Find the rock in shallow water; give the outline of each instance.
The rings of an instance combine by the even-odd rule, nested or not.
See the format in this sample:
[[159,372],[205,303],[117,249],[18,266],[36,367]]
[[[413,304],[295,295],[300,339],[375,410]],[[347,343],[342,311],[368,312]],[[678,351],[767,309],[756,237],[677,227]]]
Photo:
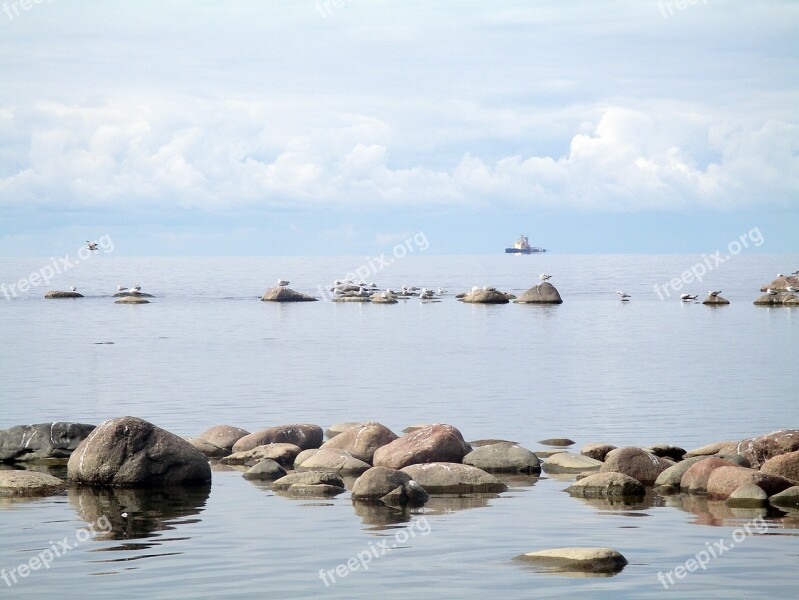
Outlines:
[[612,451],[607,454],[600,470],[602,472],[616,472],[625,474],[636,479],[645,485],[653,485],[659,474],[667,469],[672,464],[640,448],[634,447],[623,447]]
[[12,470],[0,470],[0,497],[9,496],[45,496],[54,494],[65,490],[66,486],[65,482],[48,474],[34,471]]
[[322,448],[306,459],[296,467],[298,471],[334,471],[344,475],[358,475],[368,470],[372,466],[367,463],[354,457],[347,451],[334,448]]
[[755,470],[737,466],[724,466],[716,469],[712,472],[708,480],[707,489],[708,497],[712,499],[726,499],[737,489],[744,484],[751,483],[759,486],[770,496],[790,488],[792,483],[781,477],[766,474]]
[[263,295],[261,299],[263,301],[280,302],[304,302],[317,301],[318,299],[295,291],[287,287],[281,286],[277,286],[267,290]]
[[358,478],[353,485],[352,494],[352,500],[381,501],[391,505],[400,505],[404,504],[419,505],[424,504],[429,497],[424,488],[407,473],[402,471],[383,467],[372,467]]
[[558,290],[554,286],[548,282],[543,282],[532,287],[520,295],[514,302],[522,304],[534,303],[543,304],[559,304],[563,302]]
[[271,459],[264,459],[252,467],[243,474],[243,478],[249,480],[276,480],[286,476],[286,471],[275,461]]
[[296,496],[327,497],[337,495],[346,492],[344,482],[338,474],[321,471],[310,471],[299,473],[292,473],[274,481],[272,485],[273,490]]
[[591,498],[639,498],[645,495],[645,487],[641,482],[625,474],[614,472],[592,474],[577,481],[565,490],[572,496]]
[[137,304],[135,305],[151,303],[146,299],[139,296],[125,296],[118,299],[113,303],[118,304]]
[[266,459],[270,459],[274,460],[284,467],[288,467],[292,465],[295,459],[300,452],[300,448],[292,444],[275,443],[273,444],[266,444],[247,450],[236,452],[226,457],[222,458],[220,462],[227,465],[238,465],[253,466],[259,462]]
[[220,458],[229,455],[230,451],[224,448],[218,446],[204,439],[187,437],[186,439],[190,444],[209,458]]
[[301,450],[320,447],[323,440],[323,433],[321,427],[313,424],[291,424],[266,428],[240,438],[232,447],[233,453],[249,450],[262,445],[280,443],[286,443],[298,446]]
[[796,485],[799,485],[799,451],[790,452],[776,456],[764,462],[760,469],[761,472],[786,478]]
[[377,449],[390,443],[399,437],[381,423],[370,422],[351,427],[321,445],[321,449],[337,449],[349,452],[354,457],[369,464],[373,462],[374,454]]
[[0,431],[0,462],[37,462],[58,459],[68,459],[77,446],[94,430],[95,425],[66,422],[51,422],[38,424],[16,426]]
[[726,506],[740,508],[757,508],[766,504],[768,500],[768,496],[764,490],[755,484],[749,483],[738,486],[725,502]]
[[707,483],[713,471],[718,468],[726,466],[736,466],[732,462],[721,459],[717,457],[694,457],[700,459],[693,462],[684,472],[680,482],[680,489],[693,494],[705,493],[707,490]]
[[662,491],[679,491],[682,478],[686,471],[694,464],[706,458],[705,456],[697,456],[685,459],[678,463],[666,469],[660,473],[655,481],[654,486]]
[[583,573],[612,574],[621,571],[628,563],[627,559],[619,552],[610,548],[592,548],[566,547],[532,552],[520,555],[517,559],[533,563],[547,569],[563,573],[572,573],[579,574]]
[[487,472],[522,473],[538,474],[541,470],[539,458],[530,450],[514,445],[506,443],[498,443],[475,448],[463,458],[463,464],[474,466]]
[[77,292],[69,291],[49,291],[45,293],[45,298],[50,299],[75,298],[81,298],[85,296]]
[[210,428],[196,437],[206,440],[218,446],[232,451],[234,444],[243,437],[250,434],[250,432],[234,426],[222,424]]
[[473,466],[455,463],[436,462],[432,463],[410,465],[401,469],[430,494],[461,494],[484,493],[499,493],[507,490],[507,486],[494,476]]
[[609,444],[596,443],[594,444],[588,444],[582,447],[580,454],[599,461],[603,461],[609,452],[616,449],[616,446]]
[[460,431],[451,425],[441,424],[436,424],[418,429],[379,448],[375,452],[373,458],[373,465],[398,469],[414,464],[436,462],[455,462],[460,463],[465,455],[471,451],[471,447],[466,443]]
[[569,452],[559,452],[547,458],[543,463],[542,467],[545,472],[559,474],[575,474],[599,469],[603,463],[586,456],[576,454]]
[[97,426],[72,454],[68,464],[68,479],[73,482],[97,485],[126,486],[201,485],[211,481],[211,471],[206,457],[183,438],[136,417],[123,417],[106,421]]
[[769,499],[769,501],[772,505],[783,508],[799,508],[799,486],[793,486],[783,491],[773,495]]

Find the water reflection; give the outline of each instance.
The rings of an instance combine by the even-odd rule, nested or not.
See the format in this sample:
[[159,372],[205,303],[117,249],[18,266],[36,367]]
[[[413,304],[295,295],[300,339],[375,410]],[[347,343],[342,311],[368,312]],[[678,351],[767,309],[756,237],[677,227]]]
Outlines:
[[[204,486],[186,487],[172,487],[151,489],[100,488],[82,487],[70,489],[68,495],[70,503],[81,518],[89,523],[94,523],[104,516],[111,524],[110,531],[97,539],[124,540],[153,537],[156,532],[175,529],[178,525],[196,522],[200,520],[187,518],[201,513],[209,496],[211,485]],[[130,549],[130,547],[120,547],[115,549]]]
[[357,500],[353,499],[353,506],[355,514],[361,518],[363,524],[367,526],[367,531],[381,531],[387,529],[391,526],[410,521],[412,514],[418,514],[419,509],[399,506],[390,506],[379,501],[373,501]]
[[591,506],[602,513],[635,517],[649,516],[644,512],[640,512],[655,507],[660,507],[665,506],[665,499],[655,493],[649,487],[643,497],[617,498],[595,498],[573,497],[573,498]]

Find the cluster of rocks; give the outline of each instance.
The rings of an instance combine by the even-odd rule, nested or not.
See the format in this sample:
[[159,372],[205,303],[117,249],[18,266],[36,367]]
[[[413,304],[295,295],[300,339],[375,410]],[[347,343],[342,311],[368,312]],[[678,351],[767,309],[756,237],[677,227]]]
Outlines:
[[779,274],[777,278],[770,283],[761,287],[760,291],[765,293],[754,301],[754,305],[773,306],[799,306],[799,275],[787,275]]

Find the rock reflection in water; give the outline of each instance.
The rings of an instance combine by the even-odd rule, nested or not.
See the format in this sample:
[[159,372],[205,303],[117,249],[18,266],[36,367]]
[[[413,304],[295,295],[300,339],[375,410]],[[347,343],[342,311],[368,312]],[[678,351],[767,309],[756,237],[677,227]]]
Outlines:
[[607,512],[616,515],[621,515],[633,517],[639,517],[648,516],[647,512],[641,512],[654,507],[661,507],[665,505],[664,498],[654,493],[652,489],[648,488],[644,497],[624,498],[594,498],[574,497],[573,499],[585,503],[602,512]]
[[106,488],[81,487],[70,489],[68,495],[70,502],[80,517],[88,523],[94,523],[104,515],[111,524],[111,531],[97,539],[124,540],[152,537],[155,532],[175,529],[178,525],[196,522],[200,519],[186,518],[202,513],[211,489],[210,484],[206,486],[157,488],[151,489]]

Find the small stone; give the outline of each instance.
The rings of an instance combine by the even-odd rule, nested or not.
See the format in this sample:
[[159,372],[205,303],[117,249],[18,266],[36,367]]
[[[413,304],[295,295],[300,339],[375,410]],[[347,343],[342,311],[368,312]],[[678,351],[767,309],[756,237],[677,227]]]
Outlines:
[[564,573],[589,573],[608,574],[620,572],[628,563],[627,559],[619,552],[610,548],[588,548],[571,547],[567,548],[559,548],[527,553],[517,557],[517,559],[532,562],[548,569]]
[[557,473],[573,474],[600,469],[603,463],[597,460],[581,455],[568,452],[559,452],[547,458],[542,466],[545,472],[559,474]]
[[44,297],[48,299],[78,298],[84,297],[83,295],[77,292],[69,291],[47,291]]
[[646,491],[644,485],[637,480],[625,474],[613,472],[591,474],[575,482],[566,491],[573,496],[589,498],[632,498],[643,497]]
[[373,501],[378,500],[391,505],[411,504],[418,505],[424,504],[429,498],[425,490],[405,472],[384,467],[373,467],[360,476],[355,482],[352,489],[352,496],[353,500]]
[[576,443],[568,438],[548,438],[537,442],[546,445],[558,447],[567,447]]
[[736,488],[725,502],[726,506],[738,508],[757,508],[766,504],[768,500],[768,496],[764,490],[757,485],[750,483],[746,483]]
[[15,470],[0,470],[0,497],[13,496],[46,496],[61,492],[66,488],[65,482],[48,474],[35,471]]
[[243,478],[249,480],[276,480],[285,476],[286,472],[277,462],[271,459],[265,459],[256,464],[243,474]]
[[343,481],[339,475],[331,472],[319,471],[309,471],[300,473],[292,473],[274,481],[272,485],[273,490],[296,496],[327,497],[338,495],[346,491]]

